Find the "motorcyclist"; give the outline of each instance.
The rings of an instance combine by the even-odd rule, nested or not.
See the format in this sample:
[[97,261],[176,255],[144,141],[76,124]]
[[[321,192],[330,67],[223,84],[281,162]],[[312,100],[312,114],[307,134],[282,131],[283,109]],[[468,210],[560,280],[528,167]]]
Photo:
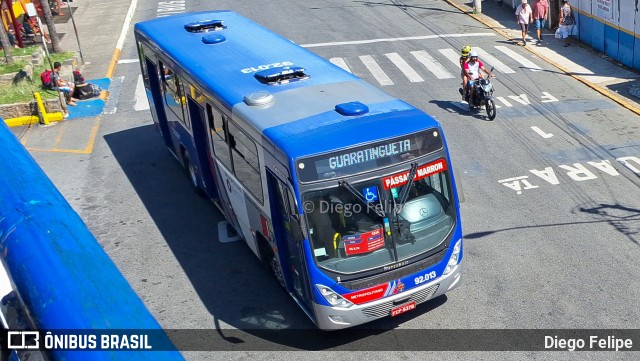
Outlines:
[[462,82],[459,91],[462,96],[462,99],[465,100],[467,92],[466,91],[467,78],[464,66],[469,60],[469,53],[471,52],[471,48],[469,45],[465,45],[461,50],[461,55],[459,59],[461,70],[461,78]]
[[478,58],[478,54],[475,50],[470,52],[469,57],[470,57],[469,61],[464,64],[464,68],[467,79],[467,93],[468,95],[467,100],[470,105],[473,100],[474,90],[474,85],[477,80],[482,78],[480,70],[481,70],[491,77],[494,76],[491,72],[487,70],[482,62]]

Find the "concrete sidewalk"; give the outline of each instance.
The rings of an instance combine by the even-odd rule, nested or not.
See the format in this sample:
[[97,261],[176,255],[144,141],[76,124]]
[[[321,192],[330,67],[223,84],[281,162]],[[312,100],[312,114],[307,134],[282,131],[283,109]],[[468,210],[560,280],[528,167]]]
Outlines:
[[513,42],[514,47],[520,47],[527,50],[571,76],[630,110],[640,115],[640,74],[612,60],[605,55],[594,50],[589,46],[572,37],[570,47],[563,47],[563,39],[555,39],[553,31],[547,29],[542,32],[543,41],[541,45],[536,45],[536,33],[534,27],[530,24],[526,47],[522,45],[522,38],[520,28],[516,22],[515,11],[506,0],[501,7],[498,0],[492,0],[482,1],[482,14],[473,14],[473,0],[444,0],[448,3],[482,23],[491,29],[496,31],[507,39]]
[[70,14],[73,11],[73,18],[76,26],[84,60],[83,73],[86,79],[104,78],[109,72],[109,68],[130,5],[132,0],[114,0],[105,2],[101,0],[77,0],[62,8],[63,16],[53,16],[57,31],[60,35],[62,48],[66,51],[78,51],[79,48]]

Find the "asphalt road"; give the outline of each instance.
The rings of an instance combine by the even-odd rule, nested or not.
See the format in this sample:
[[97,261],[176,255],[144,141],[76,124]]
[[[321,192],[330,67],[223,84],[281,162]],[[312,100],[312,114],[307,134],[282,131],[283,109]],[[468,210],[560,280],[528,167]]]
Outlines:
[[[465,247],[463,284],[458,289],[394,320],[384,319],[366,326],[375,329],[475,329],[640,328],[640,202],[639,191],[640,147],[639,117],[547,64],[441,1],[283,1],[184,1],[162,2],[140,1],[133,22],[169,13],[215,9],[232,9],[337,63],[367,81],[433,115],[441,122],[463,187],[465,202],[461,206]],[[93,124],[100,124],[92,154],[33,151],[34,157],[66,196],[164,329],[294,329],[314,327],[242,242],[220,242],[229,238],[217,226],[224,219],[214,206],[193,192],[183,170],[163,145],[143,102],[136,96],[140,67],[134,61],[119,63],[112,82],[122,81],[121,89],[111,94],[114,113],[87,120],[84,132]],[[498,69],[494,84],[499,107],[496,120],[488,121],[483,112],[471,112],[460,102],[458,69],[448,56],[467,43],[484,51],[480,57]],[[340,359],[411,359],[452,356],[446,353],[339,353]],[[274,355],[263,352],[211,353],[185,351],[187,359],[271,359]],[[124,60],[138,58],[130,32],[120,58]],[[55,128],[30,129],[31,137],[55,136]],[[289,358],[326,358],[323,353],[309,354],[295,353],[277,354]],[[504,353],[501,358],[540,358],[536,353]],[[421,64],[425,53],[434,58],[442,67]],[[456,354],[456,357],[497,358],[494,354]],[[604,358],[603,354],[585,354],[585,358]],[[373,69],[371,59],[383,73]],[[364,44],[355,41],[378,39]]]

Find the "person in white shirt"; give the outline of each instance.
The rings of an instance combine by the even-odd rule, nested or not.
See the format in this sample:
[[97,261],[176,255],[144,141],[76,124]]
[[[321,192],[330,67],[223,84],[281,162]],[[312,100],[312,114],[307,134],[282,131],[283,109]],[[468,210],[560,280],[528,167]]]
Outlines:
[[521,5],[517,7],[515,13],[517,21],[520,26],[522,32],[523,46],[526,46],[526,36],[528,29],[528,24],[533,22],[533,18],[532,11],[531,7],[528,5],[527,0],[522,0]]
[[478,52],[474,50],[470,52],[470,59],[464,64],[464,68],[467,78],[467,87],[468,101],[470,105],[473,100],[474,86],[475,82],[482,77],[481,70],[491,77],[495,76],[491,72],[487,70],[482,62],[478,58]]

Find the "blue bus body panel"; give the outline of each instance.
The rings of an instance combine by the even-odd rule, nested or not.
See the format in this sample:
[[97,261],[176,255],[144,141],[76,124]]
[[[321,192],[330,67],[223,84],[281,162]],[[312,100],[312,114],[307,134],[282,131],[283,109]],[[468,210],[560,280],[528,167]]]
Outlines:
[[[143,329],[161,331],[160,326],[104,251],[78,215],[70,206],[3,121],[0,119],[0,214],[0,258],[11,279],[14,288],[25,305],[37,328],[42,330],[53,329],[81,330],[86,329],[115,329],[126,330]],[[183,360],[178,352],[110,351],[94,351],[59,350],[51,352],[56,360]],[[166,346],[174,347],[162,332],[160,341]]]
[[[164,54],[173,60],[179,59],[182,67],[205,88],[211,89],[211,92],[220,96],[223,103],[230,107],[243,101],[244,96],[259,91],[267,91],[271,93],[326,83],[339,82],[358,79],[347,72],[334,71],[339,68],[306,49],[292,45],[290,41],[233,12],[227,11],[193,13],[160,18],[135,24],[135,29],[138,34],[150,39],[161,47]],[[277,68],[278,63],[289,62],[296,66],[302,66],[311,77],[307,80],[291,83],[284,86],[272,86],[261,83],[254,77],[255,71],[251,70],[241,71],[253,68],[257,71],[259,66],[269,66]],[[206,44],[201,39],[211,33],[190,33],[183,28],[186,23],[213,19],[224,21],[225,29],[217,31],[227,39],[217,44]]]
[[[430,127],[440,127],[435,120],[421,111],[399,100],[378,104],[369,104],[372,115],[367,115],[352,117],[344,117],[333,111],[329,111],[316,116],[303,119],[264,130],[265,134],[290,156],[290,160],[294,160],[300,157],[355,146],[375,140],[388,139],[420,131]],[[321,128],[318,124],[327,125]],[[397,109],[389,112],[388,109]]]

